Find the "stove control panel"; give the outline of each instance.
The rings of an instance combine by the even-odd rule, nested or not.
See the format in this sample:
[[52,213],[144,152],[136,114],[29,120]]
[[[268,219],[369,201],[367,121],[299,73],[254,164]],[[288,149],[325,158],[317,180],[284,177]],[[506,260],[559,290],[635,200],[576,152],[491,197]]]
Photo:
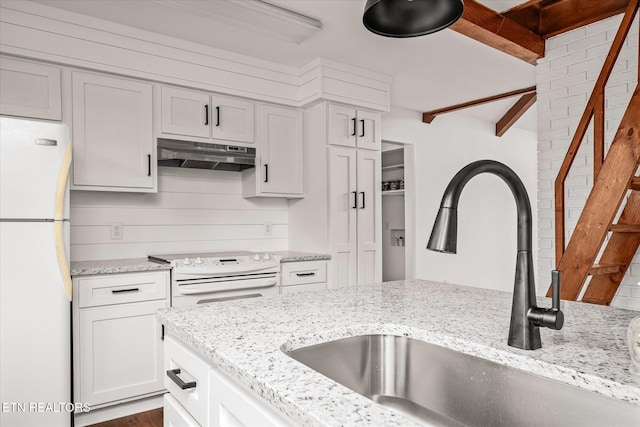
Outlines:
[[204,257],[206,256],[187,257],[175,260],[174,263],[175,268],[184,271],[196,271],[205,270],[211,273],[223,272],[228,273],[240,273],[254,270],[279,266],[279,258],[267,253],[244,256],[222,257]]

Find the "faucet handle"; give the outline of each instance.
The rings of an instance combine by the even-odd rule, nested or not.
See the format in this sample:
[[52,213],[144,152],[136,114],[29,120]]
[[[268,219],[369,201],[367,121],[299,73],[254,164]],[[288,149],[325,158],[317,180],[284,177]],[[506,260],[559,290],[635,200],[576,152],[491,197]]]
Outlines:
[[559,270],[552,270],[551,274],[552,276],[552,310],[560,311],[560,295],[561,273]]
[[561,273],[557,270],[552,270],[552,309],[533,307],[528,311],[527,318],[536,326],[541,327],[545,327],[556,330],[560,330],[564,323],[564,316],[560,308],[560,285]]

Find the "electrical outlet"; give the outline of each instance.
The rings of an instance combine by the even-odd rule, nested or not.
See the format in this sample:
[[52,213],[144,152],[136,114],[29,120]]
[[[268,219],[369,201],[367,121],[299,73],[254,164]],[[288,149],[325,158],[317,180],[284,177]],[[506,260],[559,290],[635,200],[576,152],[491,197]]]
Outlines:
[[123,238],[123,224],[118,222],[116,223],[111,223],[110,228],[111,226],[111,240],[122,240]]
[[273,226],[271,222],[265,222],[264,225],[264,236],[272,236]]

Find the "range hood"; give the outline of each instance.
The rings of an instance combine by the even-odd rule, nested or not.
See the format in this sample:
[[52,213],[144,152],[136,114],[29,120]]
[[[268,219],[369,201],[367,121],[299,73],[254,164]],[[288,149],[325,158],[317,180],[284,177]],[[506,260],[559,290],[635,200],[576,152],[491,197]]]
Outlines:
[[256,153],[255,148],[207,143],[163,139],[159,138],[157,143],[158,157],[158,166],[165,166],[204,169],[214,170],[235,171],[241,171],[255,166],[255,159]]

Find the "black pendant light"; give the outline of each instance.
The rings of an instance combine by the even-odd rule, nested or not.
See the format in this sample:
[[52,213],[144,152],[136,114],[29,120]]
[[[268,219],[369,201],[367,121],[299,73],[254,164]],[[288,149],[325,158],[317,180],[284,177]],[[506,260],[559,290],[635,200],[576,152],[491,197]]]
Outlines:
[[367,0],[363,17],[363,23],[366,28],[376,34],[389,37],[401,38],[421,36],[439,31],[449,26],[459,19],[463,12],[463,0]]

